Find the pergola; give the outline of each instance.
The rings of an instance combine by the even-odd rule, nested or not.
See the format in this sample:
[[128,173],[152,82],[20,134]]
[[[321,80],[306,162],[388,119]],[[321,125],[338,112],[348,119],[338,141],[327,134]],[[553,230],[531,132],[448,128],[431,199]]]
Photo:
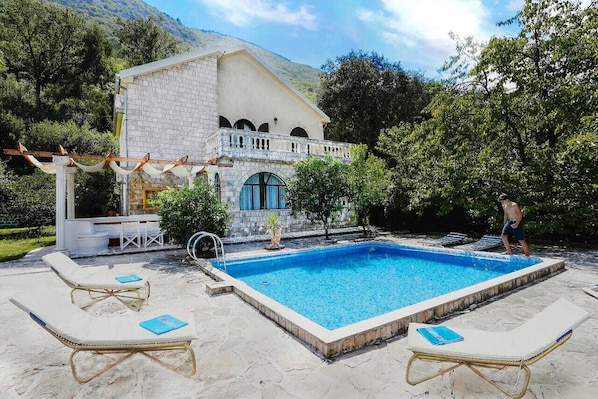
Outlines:
[[[66,219],[75,219],[75,174],[78,168],[89,173],[98,172],[102,170],[111,169],[119,176],[127,176],[136,171],[142,171],[155,178],[167,172],[181,178],[187,178],[189,186],[193,186],[193,178],[198,174],[206,173],[206,166],[213,165],[215,160],[204,162],[190,162],[187,156],[175,161],[170,160],[152,159],[149,152],[144,158],[116,157],[111,153],[107,155],[91,155],[69,154],[61,145],[56,153],[45,151],[30,151],[18,142],[17,149],[4,149],[4,154],[24,157],[29,163],[47,173],[56,175],[56,250],[61,251],[66,250]],[[98,162],[92,165],[81,164],[79,160],[94,160]],[[37,158],[51,159],[51,162],[42,162]],[[134,166],[120,166],[124,163]]]

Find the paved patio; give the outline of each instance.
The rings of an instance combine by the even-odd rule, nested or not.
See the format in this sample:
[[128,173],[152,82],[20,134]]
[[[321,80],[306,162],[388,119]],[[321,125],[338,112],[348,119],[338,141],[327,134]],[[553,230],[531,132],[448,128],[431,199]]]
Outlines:
[[[68,361],[70,351],[36,324],[23,312],[8,301],[12,293],[40,284],[68,297],[70,291],[39,258],[47,248],[18,261],[0,263],[0,316],[3,321],[0,331],[0,383],[3,398],[332,398],[505,398],[507,397],[465,368],[414,386],[408,385],[404,380],[406,364],[411,353],[407,350],[405,337],[397,337],[380,344],[327,361],[319,357],[301,343],[233,294],[210,297],[204,292],[208,277],[183,260],[186,254],[184,250],[136,253],[77,259],[80,264],[111,268],[118,273],[137,273],[151,277],[153,295],[141,311],[150,315],[175,309],[194,311],[199,337],[192,345],[196,353],[198,370],[192,378],[182,377],[138,355],[86,384],[79,384],[72,377]],[[531,367],[532,379],[525,398],[594,398],[598,395],[598,301],[581,290],[598,282],[598,251],[559,247],[535,246],[531,245],[532,255],[566,259],[568,271],[444,321],[447,325],[494,330],[510,329],[529,318],[561,296],[588,310],[593,316],[578,328],[567,343]],[[90,308],[89,312],[99,315],[132,313],[118,302],[104,301]],[[264,252],[264,242],[226,245],[227,253],[246,251]],[[321,243],[322,237],[311,237],[306,239],[282,239],[288,250]],[[419,241],[421,237],[394,236],[397,241],[407,243]],[[355,238],[341,235],[340,240]]]

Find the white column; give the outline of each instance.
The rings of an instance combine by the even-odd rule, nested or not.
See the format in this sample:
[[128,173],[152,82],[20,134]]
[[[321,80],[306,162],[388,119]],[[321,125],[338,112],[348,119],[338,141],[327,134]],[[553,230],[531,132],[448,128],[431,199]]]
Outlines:
[[53,155],[53,162],[56,167],[56,251],[66,251],[66,172],[67,166],[69,163],[69,156],[57,156]]
[[75,178],[77,170],[77,167],[66,167],[66,174],[67,206],[67,219],[73,219],[76,217],[75,214]]

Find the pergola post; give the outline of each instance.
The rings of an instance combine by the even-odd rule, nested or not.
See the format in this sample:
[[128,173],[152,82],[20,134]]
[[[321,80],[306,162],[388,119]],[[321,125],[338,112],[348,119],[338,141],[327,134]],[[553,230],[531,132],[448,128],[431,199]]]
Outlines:
[[69,156],[63,156],[53,155],[52,158],[56,168],[56,251],[67,251],[66,244],[66,176],[67,174],[66,169],[70,162]]
[[75,214],[75,178],[77,171],[77,167],[67,167],[66,172],[67,208],[67,219],[73,219],[76,217]]

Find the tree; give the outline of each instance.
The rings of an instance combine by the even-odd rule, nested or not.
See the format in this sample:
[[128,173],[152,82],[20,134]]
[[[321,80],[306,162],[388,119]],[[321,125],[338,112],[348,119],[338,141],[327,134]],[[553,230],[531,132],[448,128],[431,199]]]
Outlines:
[[[571,231],[590,230],[588,235],[597,235],[589,225],[596,223],[596,218],[581,216],[574,208],[586,202],[582,199],[592,185],[591,175],[576,169],[584,164],[567,158],[580,152],[570,152],[570,140],[584,129],[584,119],[594,115],[598,105],[598,78],[595,72],[598,67],[598,48],[596,38],[598,31],[598,3],[594,0],[586,8],[576,1],[542,0],[527,0],[515,20],[521,27],[520,35],[512,38],[493,38],[483,52],[478,65],[473,72],[478,75],[493,76],[486,94],[493,109],[492,119],[505,122],[503,139],[512,145],[508,153],[514,154],[519,165],[519,173],[523,175],[521,185],[526,188],[521,202],[528,203],[527,214],[538,221],[533,227],[543,234]],[[587,207],[587,215],[595,215]],[[571,189],[580,186],[580,191]],[[574,220],[571,215],[580,215]]]
[[84,19],[76,14],[73,10],[50,3],[37,0],[5,0],[0,2],[0,87],[0,112],[9,112],[26,123],[48,119],[57,121],[74,120],[80,125],[88,123],[102,131],[111,131],[112,117],[111,102],[114,68],[111,57],[112,45],[96,23],[86,27]]
[[526,141],[532,140],[539,145],[547,144],[552,150],[558,146],[560,137],[578,130],[582,117],[594,112],[598,105],[598,99],[586,93],[596,91],[598,84],[595,71],[598,66],[596,54],[596,44],[598,5],[595,0],[585,9],[577,1],[547,0],[527,0],[521,12],[512,22],[518,22],[521,27],[519,35],[512,38],[492,38],[482,53],[479,63],[473,71],[474,75],[493,76],[486,90],[492,95],[502,97],[501,118],[505,119],[520,159],[527,161]]
[[84,51],[84,20],[72,10],[39,0],[6,0],[0,3],[0,50],[3,54],[7,71],[14,74],[19,79],[27,79],[33,82],[35,93],[35,107],[38,112],[41,108],[43,90],[48,84],[66,80],[78,74],[81,55]]
[[326,135],[328,139],[353,143],[364,143],[374,150],[381,129],[392,127],[402,121],[414,122],[421,119],[421,111],[430,98],[425,85],[420,77],[403,71],[399,63],[391,63],[375,52],[367,53],[361,52],[352,52],[345,56],[338,57],[335,62],[329,60],[322,68],[324,72],[320,77],[320,86],[317,98],[318,106],[326,113],[332,116],[332,121],[326,127]]
[[171,34],[161,28],[162,18],[158,19],[149,15],[146,19],[128,20],[117,19],[118,28],[115,29],[114,34],[117,38],[122,46],[121,53],[128,61],[131,66],[140,65],[169,57],[179,53],[178,47],[181,42]]
[[56,215],[56,200],[55,177],[38,170],[32,174],[18,177],[14,180],[13,185],[16,194],[11,204],[12,210],[8,214],[13,216],[20,226],[33,227],[40,229],[41,227],[54,224]]
[[382,206],[386,204],[392,187],[390,173],[385,167],[384,161],[368,152],[368,147],[364,144],[352,145],[349,148],[352,160],[349,169],[348,180],[351,191],[351,202],[354,207],[357,222],[362,224],[365,236],[370,225],[370,213],[372,208],[376,206]]
[[323,158],[311,156],[306,159],[297,161],[294,168],[295,174],[287,187],[287,200],[290,204],[292,216],[302,212],[311,223],[322,223],[326,239],[330,239],[328,230],[330,224],[343,208],[342,200],[350,194],[347,178],[348,166],[337,159],[330,157]]
[[6,215],[20,226],[25,227],[34,227],[38,229],[46,225],[54,224],[55,216],[55,198],[54,177],[37,170],[32,174],[24,176],[16,176],[9,171],[5,170],[4,166],[0,163],[0,215]]
[[[486,228],[499,228],[502,221],[495,199],[500,192],[507,192],[524,206],[527,233],[553,237],[598,237],[595,227],[598,221],[590,196],[596,195],[596,171],[590,151],[583,151],[584,146],[592,146],[598,124],[594,122],[597,106],[598,80],[595,73],[598,61],[598,9],[595,1],[584,9],[574,2],[551,0],[526,1],[517,19],[523,27],[519,36],[510,38],[494,38],[480,52],[467,84],[446,85],[438,91],[426,110],[431,118],[420,123],[399,125],[384,131],[380,138],[379,150],[390,157],[396,166],[394,202],[396,208],[423,213],[433,210],[445,215],[460,209],[465,211],[470,223]],[[475,50],[474,42],[465,45]]]
[[166,237],[179,245],[184,246],[192,235],[200,231],[206,231],[221,236],[225,236],[229,222],[229,215],[227,205],[219,201],[213,186],[209,184],[205,178],[196,178],[193,187],[185,186],[179,189],[170,189],[160,193],[158,198],[159,204],[158,214],[161,218],[161,226],[166,232]]
[[[30,129],[23,137],[23,142],[29,150],[56,151],[61,144],[69,153],[98,155],[107,154],[111,151],[116,151],[118,147],[117,140],[113,135],[98,132],[86,126],[79,127],[75,122],[62,123],[56,122],[39,122],[31,125]],[[78,217],[86,217],[101,216],[106,214],[106,207],[110,202],[114,202],[118,192],[118,188],[114,174],[110,169],[96,173],[86,173],[82,171],[77,171],[75,193],[76,197],[75,202]],[[54,191],[54,179],[49,179],[48,183]]]

